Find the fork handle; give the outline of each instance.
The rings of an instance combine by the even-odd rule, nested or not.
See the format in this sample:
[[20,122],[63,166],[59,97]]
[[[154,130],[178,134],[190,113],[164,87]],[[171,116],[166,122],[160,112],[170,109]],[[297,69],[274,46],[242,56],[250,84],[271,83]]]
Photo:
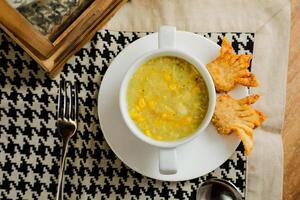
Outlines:
[[60,163],[60,167],[58,183],[57,191],[56,200],[63,200],[64,184],[64,179],[65,163],[67,151],[67,148],[69,140],[69,138],[63,140],[63,149],[62,158]]

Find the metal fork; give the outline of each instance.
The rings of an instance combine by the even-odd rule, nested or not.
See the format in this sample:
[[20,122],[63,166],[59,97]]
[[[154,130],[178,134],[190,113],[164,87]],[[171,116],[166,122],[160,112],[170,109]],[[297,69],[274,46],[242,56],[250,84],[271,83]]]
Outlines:
[[56,200],[63,200],[64,177],[65,163],[66,156],[67,152],[67,147],[70,139],[75,133],[77,129],[78,106],[78,95],[76,82],[73,86],[70,82],[62,80],[60,83],[58,100],[57,119],[58,117],[57,126],[58,130],[61,135],[63,139],[63,149],[61,161],[60,163],[60,167]]

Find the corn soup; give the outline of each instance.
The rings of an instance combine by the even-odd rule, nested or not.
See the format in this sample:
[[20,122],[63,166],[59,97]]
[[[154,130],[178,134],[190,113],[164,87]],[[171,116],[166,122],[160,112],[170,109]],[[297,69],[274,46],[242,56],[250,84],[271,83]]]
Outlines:
[[172,141],[184,138],[194,133],[200,125],[206,114],[209,100],[207,87],[201,75],[192,64],[178,57],[163,56],[151,59],[138,67],[128,84],[127,93],[127,106],[130,116],[140,130],[149,137],[159,141]]

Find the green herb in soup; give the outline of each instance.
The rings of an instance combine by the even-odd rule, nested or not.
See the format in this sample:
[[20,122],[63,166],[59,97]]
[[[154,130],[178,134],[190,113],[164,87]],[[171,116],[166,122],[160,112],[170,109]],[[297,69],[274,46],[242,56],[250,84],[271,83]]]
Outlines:
[[163,141],[172,141],[184,138],[194,133],[201,123],[205,116],[208,108],[208,93],[206,85],[201,75],[192,64],[180,58],[168,56],[163,56],[151,59],[140,66],[139,66],[129,82],[127,93],[127,102],[128,110],[132,119],[144,134],[156,140]]

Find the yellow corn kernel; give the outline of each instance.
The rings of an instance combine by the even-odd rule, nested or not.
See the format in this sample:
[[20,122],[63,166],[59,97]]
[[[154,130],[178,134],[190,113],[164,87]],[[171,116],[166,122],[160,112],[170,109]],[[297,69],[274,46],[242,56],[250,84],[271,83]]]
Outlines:
[[173,123],[169,125],[171,126],[170,127],[174,129],[178,127],[175,126],[177,125]]
[[181,121],[183,124],[187,124],[191,122],[192,121],[192,117],[188,116],[184,117]]
[[171,84],[170,83],[169,88],[171,91],[176,91],[177,89],[177,88],[176,84]]
[[148,106],[149,104],[150,109],[154,109],[157,104],[157,102],[156,102],[152,100],[153,101],[149,101]]
[[146,105],[145,99],[144,98],[140,98],[138,101],[138,105],[141,109],[145,107]]
[[139,105],[136,105],[135,107],[136,111],[141,112],[141,107],[140,109]]
[[170,106],[166,105],[165,104],[163,108],[169,113],[174,113],[174,111]]
[[143,130],[149,129],[149,127],[147,123],[144,123],[142,124]]
[[190,123],[192,121],[192,117],[188,116],[187,118],[186,116],[186,122]]
[[193,94],[197,94],[200,93],[200,88],[196,86],[194,88],[193,86],[192,92]]
[[168,73],[164,73],[164,79],[167,81],[171,81],[172,78],[170,74]]
[[196,115],[194,117],[195,120],[199,120],[200,118],[200,116]]
[[142,122],[146,120],[142,117],[138,115],[135,119],[137,122]]
[[130,113],[130,115],[134,120],[138,115],[138,113],[136,111],[132,110]]
[[155,138],[157,140],[162,140],[162,136],[158,135],[156,135]]
[[170,116],[166,113],[163,113],[161,116],[162,119],[168,119],[169,117]]
[[156,119],[155,121],[154,119],[154,124],[159,126],[160,124],[161,126],[162,121],[158,119]]
[[149,129],[147,129],[143,131],[145,132],[144,133],[149,136],[151,135],[151,133]]

